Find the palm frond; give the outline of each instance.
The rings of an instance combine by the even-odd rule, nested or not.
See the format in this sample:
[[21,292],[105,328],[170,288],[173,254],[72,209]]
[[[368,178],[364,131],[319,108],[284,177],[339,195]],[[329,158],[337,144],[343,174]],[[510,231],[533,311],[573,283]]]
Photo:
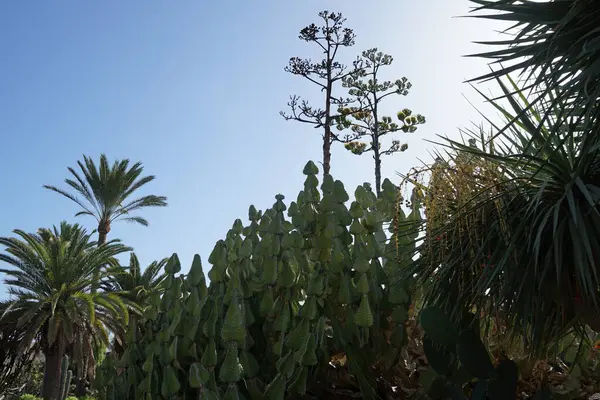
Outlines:
[[[543,108],[546,112],[554,113],[553,106],[559,104],[563,106],[563,118],[587,115],[582,121],[581,130],[589,134],[597,134],[597,122],[600,117],[600,30],[600,14],[597,0],[529,1],[504,0],[470,0],[479,6],[473,10],[474,17],[511,22],[515,23],[509,30],[513,35],[512,39],[478,43],[490,46],[501,47],[501,49],[471,55],[489,59],[501,67],[471,80],[483,81],[499,78],[517,71],[528,81],[528,87],[536,89],[536,98],[530,102],[536,105],[540,102],[549,101],[551,105]],[[547,127],[553,134],[562,124],[558,123]],[[550,100],[548,95],[554,91],[559,94]]]
[[84,211],[87,215],[91,215],[97,218],[98,213],[97,212],[95,213],[89,210],[87,206],[80,199],[64,190],[58,188],[54,186],[48,185],[47,185],[42,186],[46,189],[50,190],[59,194],[67,198],[75,203],[84,210]]

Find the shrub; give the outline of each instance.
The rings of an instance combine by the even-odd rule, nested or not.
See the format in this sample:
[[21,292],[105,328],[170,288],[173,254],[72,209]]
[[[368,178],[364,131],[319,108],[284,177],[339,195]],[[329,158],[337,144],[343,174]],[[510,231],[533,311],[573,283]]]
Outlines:
[[[237,399],[240,395],[249,399],[282,399],[309,391],[328,397],[330,364],[333,358],[345,360],[364,398],[375,398],[381,376],[398,362],[407,335],[404,324],[407,319],[411,297],[409,282],[399,278],[401,268],[411,261],[416,233],[411,227],[419,218],[417,207],[407,218],[397,204],[398,190],[388,179],[384,182],[382,195],[378,199],[367,183],[355,190],[355,200],[347,207],[349,197],[342,183],[327,175],[318,191],[317,166],[310,161],[303,170],[307,180],[296,201],[286,207],[283,195],[277,195],[275,205],[263,213],[250,206],[248,227],[237,219],[223,240],[218,241],[208,260],[212,267],[208,273],[211,285],[207,286],[199,255],[195,255],[188,276],[178,275],[181,267],[176,253],[171,257],[165,269],[168,274],[164,296],[154,295],[146,315],[147,322],[139,326],[130,325],[127,334],[127,345],[121,360],[109,355],[98,371],[96,383],[100,399],[167,398]],[[387,240],[384,225],[390,222],[391,240]]]
[[30,394],[25,394],[21,396],[20,396],[19,400],[41,400],[40,398],[34,395]]

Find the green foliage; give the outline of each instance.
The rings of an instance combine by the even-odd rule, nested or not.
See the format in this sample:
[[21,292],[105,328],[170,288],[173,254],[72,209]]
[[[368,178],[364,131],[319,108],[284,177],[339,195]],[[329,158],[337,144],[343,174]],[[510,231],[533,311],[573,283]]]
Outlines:
[[98,365],[102,364],[105,358],[106,354],[107,348],[106,344],[105,344],[100,341],[93,344],[93,356],[96,363]]
[[[5,283],[11,296],[7,304],[2,318],[6,321],[17,321],[22,337],[17,350],[28,350],[39,345],[43,353],[47,355],[51,348],[76,348],[75,343],[80,344],[76,337],[94,336],[102,340],[107,338],[107,328],[115,331],[122,321],[127,321],[128,315],[127,308],[121,298],[111,293],[89,293],[95,275],[103,265],[116,263],[115,256],[130,249],[115,241],[110,242],[98,247],[87,232],[78,225],[70,225],[63,221],[58,229],[40,229],[37,234],[31,234],[18,230],[14,231],[20,238],[0,238],[0,244],[6,246],[6,254],[0,254],[0,259],[14,268],[0,270],[6,275]],[[45,371],[58,371],[59,365],[47,365],[53,357],[47,357]]]
[[19,324],[19,319],[23,314],[10,312],[11,302],[5,300],[0,302],[0,345],[0,393],[7,394],[12,393],[24,386],[28,389],[26,392],[33,392],[40,387],[35,384],[41,383],[41,379],[36,379],[40,375],[36,368],[37,366],[35,359],[40,348],[39,343],[32,343],[28,346],[23,346],[22,342],[25,337],[26,331],[23,326]]
[[162,283],[166,276],[161,270],[166,266],[167,259],[155,261],[148,265],[142,270],[136,254],[132,252],[130,255],[129,265],[125,266],[120,265],[112,267],[108,272],[108,279],[104,283],[103,290],[110,292],[120,292],[124,298],[141,305],[145,305],[149,297],[156,291],[160,291]]
[[[120,297],[127,301],[130,311],[130,318],[135,319],[140,319],[140,314],[148,304],[149,298],[155,293],[161,293],[163,289],[163,285],[166,275],[162,270],[167,263],[167,258],[152,262],[142,270],[136,254],[131,252],[128,266],[113,266],[107,270],[108,278],[102,282],[102,287],[105,292],[115,293],[119,293]],[[115,336],[112,350],[121,356],[125,339],[125,332],[127,325],[117,327],[121,329],[112,332]],[[97,365],[102,364],[96,357]],[[104,353],[98,355],[103,359]]]
[[[201,397],[219,399],[282,399],[309,391],[321,392],[330,388],[327,373],[331,356],[344,353],[365,399],[377,397],[376,378],[399,362],[400,352],[406,340],[405,323],[410,301],[409,281],[400,279],[400,271],[413,254],[414,245],[404,243],[396,233],[401,228],[404,235],[416,234],[409,228],[420,218],[416,210],[407,217],[397,207],[397,188],[386,179],[382,195],[378,199],[367,184],[357,187],[354,201],[347,207],[349,197],[342,183],[326,175],[319,192],[316,166],[310,161],[304,169],[306,182],[296,201],[286,206],[283,195],[277,195],[275,205],[263,213],[250,206],[248,226],[237,220],[224,239],[217,242],[208,260],[212,267],[208,273],[210,287],[206,282],[199,256],[195,256],[189,273],[185,276],[177,273],[182,267],[175,253],[167,263],[164,295],[153,295],[146,321],[129,335],[123,358],[108,357],[98,371],[96,386],[102,399],[150,398],[156,399]],[[390,222],[391,240],[387,241],[384,226]]]
[[20,396],[19,400],[42,400],[39,397],[31,394],[25,394],[21,396]]
[[[600,32],[597,28],[600,24],[597,0],[529,1],[501,0],[470,0],[479,6],[471,10],[478,13],[474,17],[510,22],[513,27],[508,32],[512,37],[496,41],[485,42],[481,44],[496,46],[493,50],[475,55],[491,60],[499,68],[475,80],[488,80],[492,78],[501,78],[516,71],[527,80],[527,90],[531,89],[531,103],[537,106],[544,106],[543,118],[551,117],[559,119],[559,123],[551,125],[549,131],[554,136],[562,133],[565,124],[572,124],[575,119],[586,136],[597,136],[597,128],[600,115],[600,66],[597,61],[600,53]],[[544,123],[533,126],[534,131],[539,134],[544,127]],[[552,111],[558,107],[562,112],[557,115]],[[511,122],[506,127],[515,125]]]
[[[69,396],[63,399],[66,400],[97,400],[93,397],[88,396],[78,397],[80,398],[73,396]],[[21,396],[20,395],[19,400],[40,400],[42,399],[34,395],[29,394],[25,394]]]
[[[426,212],[428,216],[425,239],[419,247],[421,256],[410,269],[424,285],[427,304],[439,306],[453,314],[458,310],[475,308],[484,315],[501,315],[513,335],[525,338],[529,352],[539,357],[545,357],[554,344],[572,330],[583,331],[586,324],[600,332],[600,312],[598,306],[599,286],[597,256],[600,252],[600,219],[598,179],[600,175],[600,136],[584,135],[575,121],[567,126],[557,116],[562,112],[559,106],[549,110],[551,99],[534,107],[527,99],[524,92],[510,77],[497,81],[506,103],[479,93],[504,116],[506,122],[514,121],[508,128],[500,128],[489,119],[493,131],[488,135],[481,131],[465,131],[469,144],[446,139],[446,157],[431,165],[431,178],[427,190]],[[556,124],[563,126],[560,133],[552,133]]]
[[[116,160],[111,166],[105,154],[101,154],[98,166],[91,157],[83,156],[83,162],[78,160],[80,174],[72,167],[67,168],[73,177],[64,180],[71,191],[45,184],[44,187],[67,198],[79,206],[80,210],[74,216],[86,215],[93,217],[97,223],[98,239],[97,244],[100,246],[106,243],[108,234],[111,230],[111,224],[116,221],[122,220],[148,226],[148,221],[134,213],[149,207],[163,207],[167,205],[167,198],[163,196],[147,195],[137,198],[132,198],[138,191],[156,178],[152,175],[143,176],[143,166],[141,162],[131,164],[128,159]],[[77,350],[82,356],[75,360],[78,365],[79,379],[85,380],[88,373],[88,367],[95,368],[95,363],[88,364],[86,358],[93,356],[93,347],[90,335],[74,332],[77,337],[75,341],[82,344]],[[99,288],[102,276],[98,269],[92,276],[91,294],[95,295]],[[117,336],[117,342],[121,335],[120,324],[112,324],[111,329]],[[80,394],[85,382],[80,380],[76,393]]]

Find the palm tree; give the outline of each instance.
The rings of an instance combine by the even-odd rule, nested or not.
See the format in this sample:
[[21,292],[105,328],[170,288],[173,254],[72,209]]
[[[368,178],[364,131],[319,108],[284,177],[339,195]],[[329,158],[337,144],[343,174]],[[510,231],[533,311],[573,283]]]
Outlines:
[[[167,205],[167,197],[151,195],[131,199],[134,193],[148,183],[154,180],[155,176],[142,176],[143,170],[142,163],[138,162],[130,166],[128,159],[115,161],[111,167],[105,154],[101,154],[98,167],[90,157],[83,155],[83,162],[78,161],[78,165],[81,171],[81,175],[72,168],[67,168],[73,177],[65,179],[66,184],[72,189],[74,193],[46,184],[45,188],[60,194],[76,203],[81,209],[75,216],[86,215],[94,217],[97,223],[98,239],[98,245],[105,243],[113,222],[120,220],[137,223],[147,227],[148,221],[142,217],[131,214],[147,207],[163,207]],[[91,292],[95,293],[98,289],[100,268],[94,277],[94,281],[91,287]],[[82,371],[83,376],[87,371]]]
[[[146,267],[142,272],[139,261],[136,255],[132,252],[130,256],[129,266],[116,266],[107,271],[108,275],[108,279],[103,284],[103,289],[108,292],[117,293],[123,298],[127,300],[129,304],[135,305],[134,312],[130,313],[130,320],[135,320],[139,311],[143,312],[151,295],[154,293],[162,291],[162,284],[167,275],[161,271],[167,263],[167,258],[153,262]],[[123,354],[124,338],[124,331],[120,330],[115,332],[115,337],[113,343],[113,351],[119,356]]]
[[41,229],[35,234],[27,233],[21,230],[15,230],[16,237],[0,239],[0,244],[6,247],[5,254],[0,254],[0,260],[14,267],[10,269],[0,269],[6,276],[5,281],[10,296],[9,305],[2,316],[20,315],[17,325],[25,330],[20,349],[26,349],[34,343],[39,345],[45,357],[45,367],[42,396],[46,400],[57,400],[61,370],[61,359],[66,350],[78,347],[74,344],[86,334],[108,340],[107,330],[115,329],[123,321],[129,320],[127,306],[118,295],[111,293],[89,293],[95,276],[103,265],[116,265],[115,255],[132,250],[116,241],[110,241],[98,246],[83,227],[62,222],[59,228]]
[[129,159],[115,161],[111,167],[106,157],[103,153],[100,157],[98,168],[91,158],[84,155],[84,162],[77,161],[83,176],[79,175],[73,168],[68,168],[74,179],[65,179],[66,184],[74,190],[74,194],[54,186],[44,185],[45,188],[60,194],[76,203],[81,209],[75,216],[86,215],[94,217],[97,223],[98,237],[98,244],[100,245],[106,242],[112,223],[118,220],[122,220],[148,226],[148,221],[140,216],[132,216],[131,214],[144,208],[151,207],[162,207],[167,206],[166,197],[162,196],[148,195],[133,200],[129,200],[136,191],[155,179],[153,175],[141,177],[143,170],[142,163],[138,162],[129,167]]

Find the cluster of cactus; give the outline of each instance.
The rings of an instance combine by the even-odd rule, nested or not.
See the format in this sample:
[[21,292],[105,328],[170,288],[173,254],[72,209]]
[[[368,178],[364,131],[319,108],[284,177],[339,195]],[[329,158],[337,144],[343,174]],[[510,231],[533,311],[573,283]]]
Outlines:
[[342,183],[326,174],[319,190],[318,169],[312,161],[304,167],[305,184],[296,201],[286,207],[283,195],[277,195],[275,205],[263,213],[250,206],[248,227],[237,219],[223,240],[218,241],[208,260],[212,267],[208,273],[211,285],[207,286],[200,258],[197,254],[187,275],[178,274],[181,268],[177,255],[171,257],[165,269],[168,274],[164,295],[153,297],[143,322],[128,329],[125,352],[120,360],[109,355],[98,370],[95,384],[102,399],[267,399],[278,400],[330,388],[327,375],[333,355],[345,354],[348,366],[364,398],[377,398],[377,370],[393,367],[400,358],[400,351],[406,340],[405,325],[411,300],[408,282],[401,279],[401,269],[412,256],[416,232],[407,227],[420,217],[417,208],[407,217],[398,206],[398,188],[388,180],[384,181],[382,194],[378,199],[367,183],[355,190],[355,199],[348,208],[349,197]]
[[[517,399],[517,388],[519,377],[517,364],[509,359],[502,359],[494,366],[487,349],[481,338],[479,321],[472,313],[467,313],[460,319],[460,323],[453,322],[442,309],[435,307],[427,307],[421,311],[420,319],[421,325],[425,333],[423,340],[424,353],[430,366],[426,387],[427,393],[432,399],[477,400],[506,400]],[[536,395],[536,399],[547,400],[551,398],[547,388],[542,388]],[[468,388],[468,398],[465,392]]]
[[69,359],[68,355],[64,355],[62,360],[60,381],[59,396],[59,400],[63,400],[67,399],[69,390],[73,376],[73,372],[69,368]]

